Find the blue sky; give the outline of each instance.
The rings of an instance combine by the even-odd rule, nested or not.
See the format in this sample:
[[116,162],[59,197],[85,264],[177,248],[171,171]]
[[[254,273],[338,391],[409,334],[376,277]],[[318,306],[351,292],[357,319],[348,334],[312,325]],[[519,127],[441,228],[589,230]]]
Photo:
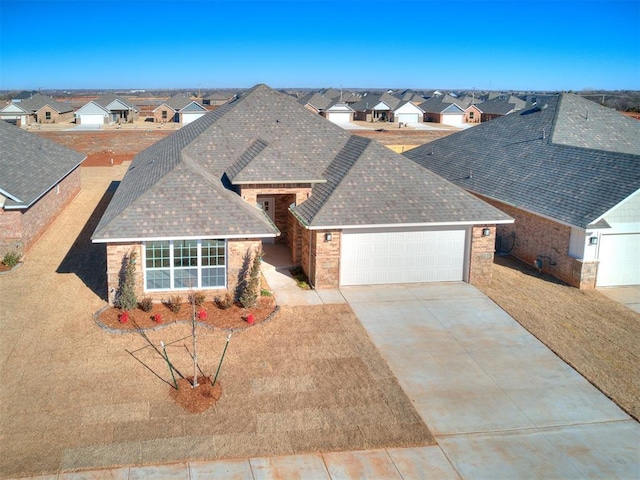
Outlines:
[[640,0],[622,1],[423,1],[269,1],[122,1],[110,0],[58,1],[0,0],[0,89],[62,89],[243,88],[262,82],[276,88],[296,87],[492,89],[535,90],[629,89],[640,90]]

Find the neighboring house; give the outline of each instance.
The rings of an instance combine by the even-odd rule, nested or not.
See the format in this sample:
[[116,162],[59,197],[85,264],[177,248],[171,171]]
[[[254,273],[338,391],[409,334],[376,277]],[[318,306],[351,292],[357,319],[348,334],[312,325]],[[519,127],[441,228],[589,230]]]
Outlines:
[[140,260],[137,264],[138,292],[159,300],[174,292],[234,289],[248,258],[265,242],[276,242],[288,246],[293,263],[300,265],[315,288],[335,288],[346,285],[450,281],[487,282],[491,275],[496,224],[512,222],[509,216],[373,140],[355,136],[298,104],[295,98],[277,92],[264,85],[258,85],[136,155],[92,236],[93,242],[106,244],[109,291],[116,290],[124,256],[136,251]]
[[167,123],[172,122],[186,124],[190,123],[206,114],[208,110],[204,106],[189,97],[179,94],[172,97],[162,104],[153,110],[155,123]]
[[139,118],[139,108],[129,101],[120,97],[113,95],[105,95],[89,102],[76,111],[76,123],[83,125],[98,125],[128,123],[132,123]]
[[406,152],[405,156],[471,192],[515,218],[515,224],[498,228],[498,251],[509,253],[578,288],[640,284],[640,123],[607,108],[572,94],[537,99],[535,106],[429,143]]
[[34,94],[39,93],[36,91],[22,91],[14,97],[12,98],[11,102],[15,103],[19,103],[21,101],[32,97]]
[[35,92],[30,98],[22,99],[17,103],[10,103],[0,110],[0,119],[10,122],[19,126],[26,126],[33,123],[46,124],[54,123],[71,122],[74,116],[74,108],[69,104],[57,101],[52,98]]
[[233,96],[225,95],[218,92],[214,92],[202,98],[202,104],[205,106],[214,107],[218,107],[225,104],[233,98]]
[[328,120],[338,124],[345,124],[353,122],[354,110],[348,104],[344,103],[336,103],[332,105],[325,111],[323,116]]
[[354,117],[356,120],[372,122],[390,122],[407,124],[421,122],[424,113],[423,109],[410,101],[401,99],[387,92],[380,94],[368,94],[362,97],[360,101],[350,106],[355,110]]
[[464,123],[469,123],[473,124],[481,122],[482,112],[478,106],[474,104],[470,104],[464,111]]
[[80,192],[80,163],[85,159],[85,155],[23,130],[6,122],[0,121],[0,216],[0,260],[9,251],[24,253],[28,251],[63,209]]
[[441,97],[432,97],[419,105],[419,107],[424,111],[424,121],[444,124],[452,126],[460,126],[464,123],[465,117],[465,110],[461,107],[454,103],[443,102]]
[[516,103],[510,102],[508,98],[502,97],[497,97],[475,105],[481,112],[481,122],[486,122],[502,116],[508,115],[517,111]]

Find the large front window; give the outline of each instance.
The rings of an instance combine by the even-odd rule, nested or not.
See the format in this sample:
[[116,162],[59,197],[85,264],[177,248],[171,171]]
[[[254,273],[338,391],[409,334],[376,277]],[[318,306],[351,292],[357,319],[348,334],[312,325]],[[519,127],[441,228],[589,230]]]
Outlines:
[[145,290],[184,290],[193,289],[224,288],[226,284],[226,245],[224,240],[167,240],[145,242]]

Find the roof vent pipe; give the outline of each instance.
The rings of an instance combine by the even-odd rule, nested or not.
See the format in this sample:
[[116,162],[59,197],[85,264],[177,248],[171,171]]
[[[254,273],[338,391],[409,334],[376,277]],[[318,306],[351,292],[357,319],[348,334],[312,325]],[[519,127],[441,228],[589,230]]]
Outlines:
[[543,140],[546,139],[546,132],[544,127],[542,130],[542,138]]

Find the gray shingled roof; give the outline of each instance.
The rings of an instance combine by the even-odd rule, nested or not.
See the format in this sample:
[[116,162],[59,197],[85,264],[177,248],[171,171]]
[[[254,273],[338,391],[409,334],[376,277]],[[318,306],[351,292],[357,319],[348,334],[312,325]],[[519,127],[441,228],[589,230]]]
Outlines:
[[537,106],[484,123],[405,152],[405,156],[469,191],[581,228],[599,220],[605,213],[640,189],[640,123],[571,93],[553,97],[539,98]]
[[107,109],[108,105],[117,100],[121,102],[131,110],[138,111],[138,107],[128,100],[113,94],[106,94],[95,99],[94,102],[103,107]]
[[8,198],[3,206],[8,209],[25,209],[29,207],[78,166],[87,156],[34,134],[25,131],[4,121],[0,121],[0,194]]
[[57,101],[52,98],[35,92],[30,98],[25,99],[18,103],[19,106],[25,110],[33,113],[48,105],[59,113],[66,113],[74,110],[73,106],[67,103]]
[[309,227],[404,224],[457,223],[484,223],[510,220],[505,214],[377,143],[356,137],[303,107],[293,98],[279,93],[264,85],[258,85],[232,101],[191,123],[137,155],[116,192],[93,236],[95,241],[153,238],[165,236],[264,236],[276,234],[277,230],[262,211],[244,201],[234,191],[241,183],[312,183],[312,193],[310,198],[292,210]]

